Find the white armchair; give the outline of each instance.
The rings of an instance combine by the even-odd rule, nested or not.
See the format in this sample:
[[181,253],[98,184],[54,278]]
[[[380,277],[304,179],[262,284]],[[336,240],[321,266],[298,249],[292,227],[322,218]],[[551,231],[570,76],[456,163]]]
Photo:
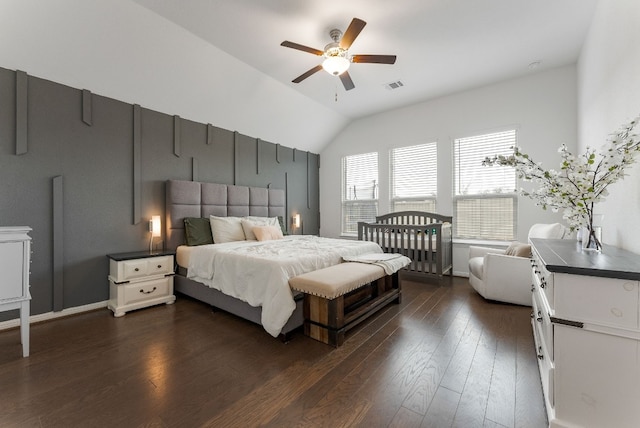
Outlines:
[[[522,305],[531,306],[531,279],[530,248],[528,244],[514,243],[506,250],[474,246],[469,246],[469,281],[471,286],[482,296],[486,299]],[[535,224],[529,229],[528,239],[535,238],[562,239],[567,235],[567,229],[559,223],[552,224]]]

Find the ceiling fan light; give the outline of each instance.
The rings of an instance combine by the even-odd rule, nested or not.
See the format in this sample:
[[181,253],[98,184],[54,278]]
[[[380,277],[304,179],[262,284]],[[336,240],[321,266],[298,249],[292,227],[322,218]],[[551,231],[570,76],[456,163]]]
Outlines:
[[350,61],[343,56],[329,56],[323,61],[322,66],[327,72],[331,74],[336,76],[341,74],[347,71],[350,65]]

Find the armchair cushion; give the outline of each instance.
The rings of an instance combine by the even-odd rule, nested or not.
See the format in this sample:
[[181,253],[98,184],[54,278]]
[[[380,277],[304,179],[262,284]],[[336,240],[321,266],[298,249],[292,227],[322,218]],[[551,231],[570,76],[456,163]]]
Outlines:
[[513,242],[505,251],[505,255],[530,258],[531,256],[531,245],[518,242]]

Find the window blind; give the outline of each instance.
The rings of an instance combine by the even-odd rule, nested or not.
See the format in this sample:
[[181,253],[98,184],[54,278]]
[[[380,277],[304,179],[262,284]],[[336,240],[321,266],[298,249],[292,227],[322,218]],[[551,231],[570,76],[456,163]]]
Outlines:
[[393,212],[411,210],[430,211],[434,213],[435,209],[437,190],[437,142],[423,144],[397,148],[390,150],[391,208]]
[[343,180],[342,199],[342,234],[353,235],[357,233],[357,221],[374,222],[378,211],[378,152],[364,154],[352,155],[343,158],[342,167]]
[[458,238],[497,240],[515,240],[517,213],[516,177],[515,168],[498,166],[483,166],[482,162],[487,156],[502,155],[508,156],[513,153],[513,148],[516,144],[516,130],[510,130],[501,132],[462,138],[454,140],[454,236]]

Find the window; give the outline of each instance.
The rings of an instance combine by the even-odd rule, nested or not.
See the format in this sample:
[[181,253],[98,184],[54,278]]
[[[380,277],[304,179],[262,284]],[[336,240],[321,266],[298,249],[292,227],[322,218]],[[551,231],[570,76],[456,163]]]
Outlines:
[[517,202],[515,169],[511,167],[491,166],[482,166],[485,157],[501,154],[508,155],[513,154],[513,148],[516,144],[516,130],[501,132],[458,139],[454,140],[454,237],[459,238],[496,240],[514,240],[516,234]]
[[342,233],[348,235],[353,235],[357,234],[357,221],[374,222],[377,215],[378,205],[378,153],[373,153],[361,154],[343,157],[342,166],[343,181],[342,200]]
[[390,206],[391,212],[406,211],[423,211],[436,212],[437,178],[437,143],[430,143],[392,149],[390,153],[391,202]]

